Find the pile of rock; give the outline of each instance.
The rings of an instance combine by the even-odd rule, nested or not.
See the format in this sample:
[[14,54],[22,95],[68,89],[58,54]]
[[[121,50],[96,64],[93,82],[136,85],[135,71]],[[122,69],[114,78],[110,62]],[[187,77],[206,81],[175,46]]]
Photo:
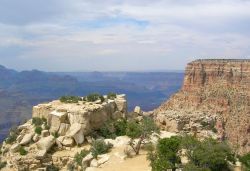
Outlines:
[[[86,138],[92,131],[100,129],[107,120],[116,120],[123,117],[126,117],[127,113],[127,105],[126,96],[122,94],[112,100],[107,98],[107,95],[103,102],[98,101],[94,102],[79,101],[78,103],[64,103],[58,100],[53,101],[46,104],[40,104],[33,107],[33,118],[39,118],[43,122],[38,126],[42,129],[40,133],[35,131],[37,126],[30,120],[24,124],[18,127],[18,136],[15,141],[10,144],[3,143],[1,150],[5,159],[9,161],[8,166],[14,170],[36,170],[52,163],[53,161],[53,156],[50,152],[51,148],[54,147],[58,150],[69,150],[77,145],[83,144]],[[20,148],[22,148],[28,153],[25,155],[20,155]],[[63,161],[63,165],[68,164],[65,161],[72,161],[72,158],[68,158]],[[96,161],[100,164],[104,159]]]

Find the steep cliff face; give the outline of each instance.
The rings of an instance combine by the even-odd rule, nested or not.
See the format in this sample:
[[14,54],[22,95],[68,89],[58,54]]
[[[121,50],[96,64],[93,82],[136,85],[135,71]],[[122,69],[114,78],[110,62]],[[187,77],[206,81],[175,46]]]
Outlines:
[[156,114],[155,118],[158,124],[163,128],[172,131],[191,131],[195,130],[198,134],[207,131],[206,134],[208,134],[210,128],[217,132],[218,139],[225,139],[229,141],[234,149],[235,150],[240,153],[250,152],[250,60],[197,60],[187,64],[183,86],[179,92],[172,96],[170,100],[163,104],[158,109],[154,110]]

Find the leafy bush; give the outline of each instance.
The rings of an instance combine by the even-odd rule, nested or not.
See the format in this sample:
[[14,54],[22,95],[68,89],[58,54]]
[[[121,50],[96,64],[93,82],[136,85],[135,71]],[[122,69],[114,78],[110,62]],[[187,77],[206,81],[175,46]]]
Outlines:
[[36,134],[41,135],[42,129],[40,126],[37,126],[35,129],[35,133],[38,133]]
[[61,96],[59,100],[63,103],[78,103],[78,101],[82,101],[82,98],[77,96],[62,96],[62,98]]
[[23,155],[27,155],[28,152],[24,149],[25,148],[21,146],[19,149],[19,151],[20,155],[25,156]]
[[34,124],[36,126],[41,126],[43,123],[43,119],[42,119],[38,117],[33,117],[32,120],[32,124]]
[[81,150],[81,152],[76,154],[74,157],[74,161],[80,166],[82,165],[82,160],[85,156],[86,157],[89,152],[90,151],[85,150]]
[[117,97],[116,93],[111,92],[107,94],[107,98],[112,100],[116,98]]
[[107,153],[113,146],[113,145],[109,143],[105,143],[103,139],[101,139],[93,141],[92,146],[90,150],[92,154],[96,159],[98,155]]
[[113,139],[117,137],[117,136],[121,136],[126,135],[127,122],[126,119],[118,119],[120,120],[112,121],[108,121],[99,129],[101,130],[98,130],[99,135],[105,138],[109,138]]
[[150,152],[148,155],[148,159],[149,159],[151,163],[150,164],[152,168],[152,171],[164,171],[169,169],[176,170],[178,164],[182,163],[181,162],[180,158],[177,153],[180,149],[181,145],[181,139],[178,137],[173,137],[169,138],[164,138],[159,140],[155,152]]
[[209,170],[213,171],[230,170],[227,161],[235,162],[234,155],[231,151],[231,150],[227,144],[223,142],[217,142],[217,141],[210,138],[206,139],[202,141],[199,141],[193,137],[188,136],[183,138],[182,142],[183,148],[187,149],[186,153],[191,165],[192,164],[195,165],[198,169]]
[[120,119],[114,122],[115,135],[120,136],[126,135],[127,124],[127,120],[123,118],[121,119]]
[[115,129],[112,121],[109,121],[107,122],[102,126],[98,132],[100,135],[101,136],[105,138],[109,138],[113,139],[116,138],[115,131]]
[[91,93],[93,94],[89,94],[86,98],[87,101],[90,102],[94,102],[98,100],[102,100],[100,101],[103,102],[105,100],[103,96],[98,93]]
[[137,138],[141,135],[142,131],[140,124],[134,120],[131,120],[133,121],[129,121],[127,124],[126,133],[126,135],[132,138]]
[[46,171],[59,171],[59,168],[52,164],[53,165],[49,165],[46,167]]

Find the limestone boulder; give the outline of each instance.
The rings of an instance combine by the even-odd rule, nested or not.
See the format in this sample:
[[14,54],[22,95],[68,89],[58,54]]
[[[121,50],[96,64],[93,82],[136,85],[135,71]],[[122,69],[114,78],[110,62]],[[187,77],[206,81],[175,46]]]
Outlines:
[[104,154],[102,155],[98,155],[98,158],[100,159],[97,160],[98,166],[105,163],[109,160],[110,156],[108,154]]
[[43,130],[41,133],[42,138],[43,137],[46,137],[50,135],[50,132],[47,130]]
[[88,168],[86,167],[90,166],[91,159],[92,161],[94,158],[92,154],[93,153],[89,153],[88,155],[83,158],[82,162],[82,166],[85,168]]
[[134,109],[134,112],[139,114],[140,116],[142,113],[142,111],[140,106],[136,106]]
[[84,132],[82,128],[82,125],[78,123],[73,123],[75,124],[72,124],[66,134],[66,137],[70,137],[74,138],[74,139],[77,144],[82,144],[84,141]]
[[117,95],[117,98],[115,100],[116,105],[118,110],[119,111],[123,113],[127,113],[127,103],[126,96],[124,95]]
[[10,151],[13,153],[17,152],[21,146],[19,145],[21,144],[14,144],[10,147]]
[[39,135],[37,134],[35,134],[32,139],[35,143],[36,142],[39,140]]
[[26,145],[30,143],[31,142],[34,135],[33,131],[32,133],[29,133],[25,135],[24,136],[19,144],[22,145]]
[[55,139],[54,137],[50,135],[51,136],[45,137],[39,140],[36,144],[38,149],[41,150],[46,150],[46,152],[49,151],[51,147],[55,144]]
[[61,122],[60,127],[58,133],[59,135],[64,136],[68,130],[70,126],[70,124],[62,123]]
[[97,159],[93,159],[90,163],[90,167],[98,167],[99,165]]
[[74,145],[74,141],[71,137],[61,136],[56,139],[64,146],[68,147],[72,147]]
[[47,151],[45,149],[43,150],[39,150],[36,154],[35,158],[39,160],[44,159],[46,155]]
[[50,132],[57,132],[59,130],[61,123],[63,123],[67,122],[67,113],[65,112],[55,110],[51,112],[48,117],[48,123],[50,126]]
[[32,117],[36,117],[48,119],[48,117],[50,113],[51,112],[53,111],[52,106],[49,102],[48,104],[40,104],[36,106],[33,107],[32,116]]

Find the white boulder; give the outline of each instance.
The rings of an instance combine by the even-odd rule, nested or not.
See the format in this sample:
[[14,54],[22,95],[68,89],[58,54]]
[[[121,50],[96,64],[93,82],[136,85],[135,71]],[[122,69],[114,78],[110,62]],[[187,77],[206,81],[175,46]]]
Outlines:
[[22,145],[26,145],[30,143],[34,135],[33,131],[32,133],[29,133],[25,135],[24,136],[19,144]]
[[49,149],[55,144],[55,139],[54,137],[50,135],[51,136],[45,137],[39,140],[36,144],[38,149],[41,150],[46,150],[46,152],[50,150]]

